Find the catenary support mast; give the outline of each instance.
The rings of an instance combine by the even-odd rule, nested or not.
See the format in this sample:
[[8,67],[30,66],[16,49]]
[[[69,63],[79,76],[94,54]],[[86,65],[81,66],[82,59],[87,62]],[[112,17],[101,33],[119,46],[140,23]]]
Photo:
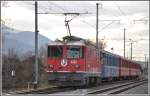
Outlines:
[[100,4],[96,3],[96,45],[98,48],[98,17],[99,9],[98,11],[99,7],[99,5]]
[[39,2],[35,1],[35,79],[34,84],[35,84],[34,88],[36,89],[38,84],[38,3]]

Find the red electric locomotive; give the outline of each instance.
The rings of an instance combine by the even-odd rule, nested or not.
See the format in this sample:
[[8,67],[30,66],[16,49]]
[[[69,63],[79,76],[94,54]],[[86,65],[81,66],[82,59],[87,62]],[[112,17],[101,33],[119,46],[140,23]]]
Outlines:
[[98,50],[95,46],[80,38],[79,38],[72,36],[70,37],[66,37],[63,39],[65,40],[60,42],[60,41],[52,43],[48,45],[48,58],[47,62],[48,66],[47,67],[48,77],[49,83],[53,85],[64,86],[79,86],[97,83],[100,81],[99,75],[100,73],[100,57],[98,51]]

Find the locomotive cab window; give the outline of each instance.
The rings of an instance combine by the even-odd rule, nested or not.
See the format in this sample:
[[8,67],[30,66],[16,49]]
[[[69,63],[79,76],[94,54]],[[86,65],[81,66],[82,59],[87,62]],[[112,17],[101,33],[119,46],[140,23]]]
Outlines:
[[67,58],[83,58],[83,47],[81,46],[68,46],[67,49]]
[[54,57],[55,58],[63,56],[62,55],[62,46],[48,46],[48,57]]

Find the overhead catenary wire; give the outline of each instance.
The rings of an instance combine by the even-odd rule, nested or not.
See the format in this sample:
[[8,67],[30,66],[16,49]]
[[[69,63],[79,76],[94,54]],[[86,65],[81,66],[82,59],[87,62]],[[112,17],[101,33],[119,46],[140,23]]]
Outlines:
[[117,7],[122,15],[127,16],[124,11],[120,8],[119,4],[117,4],[114,0],[114,3]]
[[101,28],[99,32],[105,29],[110,25],[114,23],[116,21],[113,21],[111,22],[105,26]]
[[[101,21],[113,21],[109,23],[100,29],[100,31],[104,30],[105,29],[115,22],[116,21],[121,21],[119,20],[98,20]],[[95,26],[97,25],[93,25],[84,20],[79,20],[86,24],[95,29]]]
[[94,29],[95,29],[95,25],[93,25],[84,20],[79,20],[82,22],[88,25]]
[[[65,12],[66,10],[62,7],[54,3],[50,2],[52,4],[60,9]],[[87,24],[94,28],[95,26],[88,24],[85,20],[81,20],[82,22]],[[110,23],[102,28],[102,30],[106,28],[114,22]],[[58,13],[50,13],[53,14],[60,14]],[[41,14],[43,13],[38,13]],[[108,19],[107,21],[109,21]],[[44,14],[45,14],[45,13],[44,12]],[[48,13],[47,12],[47,14],[48,14]],[[105,19],[105,21],[106,21],[106,20]],[[101,30],[100,29],[100,31],[101,31]]]
[[59,8],[60,9],[64,12],[67,12],[64,8],[52,2],[48,2],[53,5],[54,5],[54,6]]

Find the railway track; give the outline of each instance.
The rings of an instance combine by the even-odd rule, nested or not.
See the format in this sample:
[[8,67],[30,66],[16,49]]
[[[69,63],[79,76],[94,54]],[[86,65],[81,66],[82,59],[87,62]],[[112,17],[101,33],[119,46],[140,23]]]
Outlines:
[[113,86],[101,89],[94,90],[87,93],[88,94],[118,94],[125,91],[135,87],[141,85],[148,82],[146,81],[148,80],[142,80],[138,81],[134,81],[121,84],[120,84]]
[[35,90],[24,92],[19,92],[16,94],[50,94],[54,93],[67,91],[71,90],[75,90],[74,89],[73,87],[50,87],[52,88],[48,88],[40,90]]
[[[99,85],[86,88],[82,87],[78,88],[80,87],[74,87],[76,88],[72,87],[53,87],[40,90],[33,90],[26,92],[20,92],[16,94],[58,94],[56,93],[60,94],[58,93],[62,94],[60,93],[65,94],[72,93],[73,91],[86,90],[86,93],[84,94],[118,94],[119,92],[123,92],[123,91],[128,89],[129,87],[126,85],[130,85],[137,84],[139,82],[141,84],[142,84],[147,81],[145,81],[141,82],[143,81],[128,80],[123,80],[125,81],[110,82],[105,82],[101,84],[101,86]],[[132,88],[136,86],[139,86],[137,85],[133,85],[135,86],[130,86],[130,88]],[[125,89],[123,89],[123,86],[127,86],[127,88]],[[121,91],[117,89],[122,89]],[[100,87],[102,88],[97,88]],[[75,91],[74,93],[76,93]],[[110,87],[111,86],[113,87]],[[93,90],[90,90],[91,89]],[[114,90],[115,89],[117,90]]]

